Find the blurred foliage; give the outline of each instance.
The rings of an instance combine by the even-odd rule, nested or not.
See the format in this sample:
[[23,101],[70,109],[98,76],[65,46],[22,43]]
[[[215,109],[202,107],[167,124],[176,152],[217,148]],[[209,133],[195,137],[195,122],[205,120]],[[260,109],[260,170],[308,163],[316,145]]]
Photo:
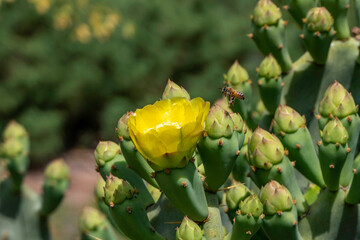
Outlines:
[[185,0],[179,1],[143,0],[0,0],[0,94],[0,130],[11,119],[16,119],[28,128],[32,139],[32,152],[33,162],[51,158],[65,148],[77,145],[89,146],[94,144],[95,139],[113,139],[116,122],[125,112],[155,101],[159,98],[168,78],[187,88],[192,96],[199,96],[212,101],[221,96],[219,89],[222,85],[222,75],[236,58],[247,69],[252,77],[255,73],[255,68],[261,60],[252,41],[248,40],[246,35],[250,30],[250,12],[257,1],[239,0],[216,1],[212,0]]

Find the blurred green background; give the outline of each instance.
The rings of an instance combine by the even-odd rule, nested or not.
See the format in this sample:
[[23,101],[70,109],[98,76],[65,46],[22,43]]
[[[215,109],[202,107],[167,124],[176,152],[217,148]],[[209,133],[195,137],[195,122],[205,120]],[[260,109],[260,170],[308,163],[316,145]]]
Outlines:
[[[155,101],[160,98],[168,78],[185,87],[193,97],[200,96],[209,101],[213,101],[221,96],[219,89],[222,85],[223,75],[236,59],[248,70],[251,77],[255,79],[255,70],[262,58],[252,41],[245,36],[251,31],[250,16],[256,0],[119,0],[1,0],[0,13],[0,131],[10,119],[16,119],[29,130],[32,143],[32,164],[48,160],[65,150],[78,146],[93,147],[100,140],[115,140],[114,129],[118,120],[125,112]],[[290,48],[295,59],[302,51],[298,43],[296,29],[291,27],[292,31],[288,36],[290,44],[298,47]]]

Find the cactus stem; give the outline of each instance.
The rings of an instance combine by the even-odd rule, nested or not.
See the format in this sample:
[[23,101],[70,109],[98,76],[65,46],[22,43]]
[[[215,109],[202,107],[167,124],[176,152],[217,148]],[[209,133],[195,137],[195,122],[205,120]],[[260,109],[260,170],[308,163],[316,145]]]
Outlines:
[[170,174],[171,171],[170,168],[166,168],[165,170],[164,168],[164,171],[166,174]]
[[319,140],[317,143],[318,146],[321,146],[322,145],[322,141]]
[[330,169],[334,169],[335,168],[334,164],[330,164],[329,167]]
[[280,173],[282,173],[282,169],[279,167],[277,167],[277,171]]
[[236,155],[239,156],[240,154],[240,150],[238,150],[237,152],[236,150]]
[[223,146],[223,140],[221,138],[218,143],[218,144],[220,147]]
[[127,205],[126,210],[130,215],[132,212],[132,210],[130,206],[128,206]]

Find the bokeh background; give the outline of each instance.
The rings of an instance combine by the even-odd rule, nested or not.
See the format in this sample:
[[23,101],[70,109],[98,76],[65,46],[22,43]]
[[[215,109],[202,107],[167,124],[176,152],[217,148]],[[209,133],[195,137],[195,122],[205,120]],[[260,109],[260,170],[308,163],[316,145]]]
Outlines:
[[[126,112],[154,102],[160,98],[168,78],[185,87],[193,98],[199,96],[212,102],[222,96],[219,88],[223,86],[223,75],[236,59],[247,69],[252,79],[256,79],[256,68],[263,58],[247,35],[251,30],[250,16],[257,1],[253,0],[57,0],[0,0],[0,132],[11,119],[15,119],[26,127],[31,137],[31,170],[26,182],[37,191],[41,191],[41,171],[44,163],[58,156],[65,157],[71,168],[73,177],[70,195],[78,201],[66,200],[57,213],[53,216],[55,224],[53,229],[58,239],[74,239],[77,235],[76,216],[71,215],[79,212],[81,207],[91,199],[91,193],[96,174],[91,152],[99,140],[115,140],[114,129],[119,118]],[[297,28],[291,26],[287,36],[292,57],[296,59],[303,50],[299,41]]]

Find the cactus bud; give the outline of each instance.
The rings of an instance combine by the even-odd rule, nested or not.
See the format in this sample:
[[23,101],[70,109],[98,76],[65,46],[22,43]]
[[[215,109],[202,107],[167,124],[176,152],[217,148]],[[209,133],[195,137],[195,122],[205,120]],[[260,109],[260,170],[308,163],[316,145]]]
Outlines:
[[194,222],[186,216],[185,216],[179,228],[177,228],[176,233],[176,239],[179,240],[188,240],[186,239],[198,240],[202,239],[202,232],[199,226]]
[[162,96],[162,99],[169,99],[177,97],[185,98],[189,100],[190,100],[190,96],[188,92],[182,87],[179,86],[175,83],[169,79],[166,86]]
[[324,7],[317,7],[310,9],[309,12],[308,11],[305,22],[306,26],[309,31],[315,32],[319,31],[320,32],[326,32],[330,31],[334,22],[333,18],[326,8]]
[[231,188],[226,194],[226,202],[228,207],[233,210],[237,209],[241,201],[251,194],[250,193],[249,189],[245,186],[246,185],[240,184],[235,187]]
[[229,106],[227,99],[226,101],[225,98],[221,98],[223,99],[217,99],[219,100],[215,101],[214,105],[217,105],[221,107],[226,111],[230,113],[232,113],[233,112]]
[[270,54],[269,56],[265,57],[263,61],[261,63],[259,68],[258,75],[261,77],[267,78],[268,79],[277,77],[281,75],[282,71],[280,66],[277,62],[275,58]]
[[281,17],[281,12],[279,8],[270,0],[260,0],[257,4],[254,10],[254,14],[253,19],[255,23],[257,26],[272,25],[276,24]]
[[131,112],[132,111],[126,113],[119,119],[116,130],[117,132],[118,138],[130,139],[130,137],[128,127],[128,121],[130,116],[134,114],[135,113]]
[[134,188],[126,181],[122,179],[120,179],[112,175],[109,175],[106,180],[106,184],[104,190],[104,199],[105,203],[109,206],[111,206],[114,204],[119,204],[126,200],[126,199],[130,199],[133,197],[134,193]]
[[23,153],[24,149],[24,145],[22,141],[16,138],[10,138],[4,142],[1,147],[2,150],[1,151],[4,156],[8,158],[14,158],[17,156],[18,156]]
[[3,133],[3,138],[6,140],[12,138],[21,138],[26,137],[28,136],[28,132],[26,131],[24,127],[15,121],[11,121],[6,127]]
[[244,122],[240,114],[238,113],[230,113],[230,116],[233,121],[234,125],[234,130],[239,131],[237,132],[241,132],[242,131],[244,126]]
[[354,100],[350,93],[339,83],[336,80],[326,91],[319,105],[319,113],[327,118],[331,114],[337,117],[342,118],[352,114],[357,113],[358,108],[355,104]]
[[252,216],[256,218],[258,218],[263,212],[263,206],[256,194],[251,194],[253,195],[248,196],[245,200],[241,201],[240,206],[240,210],[242,215]]
[[102,166],[104,166],[106,162],[112,160],[120,151],[120,146],[117,144],[113,142],[109,141],[100,141],[95,150],[95,152],[94,154],[97,165],[101,167]]
[[273,125],[274,123],[274,129],[277,134],[281,131],[288,133],[291,133],[297,131],[298,129],[306,124],[305,117],[301,115],[292,108],[284,105],[279,105],[275,113],[274,120]]
[[232,135],[234,128],[234,123],[229,113],[220,107],[221,106],[214,105],[210,110],[205,122],[205,129],[208,135],[209,136],[213,138],[228,137]]
[[106,219],[105,215],[96,209],[92,207],[85,207],[82,212],[81,216],[80,217],[80,227],[82,232],[85,233],[91,232],[96,230],[102,227],[105,223]]
[[235,61],[235,62],[230,68],[228,72],[224,77],[226,82],[230,83],[231,85],[235,86],[239,84],[248,80],[249,80],[249,76],[247,72],[238,62],[239,61]]
[[46,167],[44,174],[45,178],[45,181],[52,181],[57,180],[55,181],[62,180],[68,180],[69,178],[69,168],[63,159],[57,159],[53,161]]
[[334,144],[338,143],[342,144],[346,144],[349,136],[347,131],[341,122],[338,118],[335,118],[327,123],[322,132],[322,139],[324,143],[332,143]]
[[277,181],[272,180],[266,184],[261,190],[260,194],[260,198],[264,208],[264,213],[267,215],[272,215],[279,212],[286,211],[291,209],[293,205],[293,202],[292,197],[288,189],[284,186],[279,184]]
[[249,146],[250,157],[250,161],[252,165],[259,168],[266,169],[270,169],[273,165],[278,163],[282,161],[284,154],[284,148],[279,139],[275,136],[264,130],[260,128],[257,128],[252,135]]

